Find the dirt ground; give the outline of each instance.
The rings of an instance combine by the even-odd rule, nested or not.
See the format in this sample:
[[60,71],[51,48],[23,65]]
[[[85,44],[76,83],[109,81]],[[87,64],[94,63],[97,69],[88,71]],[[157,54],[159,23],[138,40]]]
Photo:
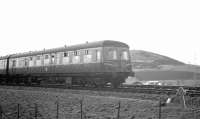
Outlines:
[[[82,119],[117,119],[119,115],[119,119],[158,119],[159,111],[159,98],[162,97],[163,99],[167,97],[165,96],[154,95],[148,94],[142,94],[122,93],[112,92],[90,91],[86,91],[55,89],[28,88],[16,88],[10,87],[0,86],[0,104],[2,107],[5,115],[11,118],[17,118],[17,104],[20,104],[19,109],[20,119],[34,119],[36,115],[35,111],[37,106],[37,119],[56,119],[57,115],[57,108],[58,110],[58,119],[81,119],[81,113],[82,115]],[[172,104],[162,107],[161,112],[161,119],[195,119],[194,114],[187,110],[182,108],[180,104]],[[81,109],[81,100],[82,102],[82,112]],[[119,101],[120,103],[120,109],[119,106]]]

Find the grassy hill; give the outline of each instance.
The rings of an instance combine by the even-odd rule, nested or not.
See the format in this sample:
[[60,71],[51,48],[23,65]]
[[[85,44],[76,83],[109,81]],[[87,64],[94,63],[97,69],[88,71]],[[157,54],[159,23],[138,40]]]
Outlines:
[[130,55],[131,53],[131,61],[134,68],[135,69],[154,69],[169,68],[173,66],[176,66],[185,65],[184,63],[179,61],[165,56],[150,52],[139,50],[131,50]]
[[169,57],[154,53],[146,51],[138,50],[131,50],[131,60],[133,68],[133,70],[136,74],[136,78],[137,78],[140,80],[200,80],[200,66],[186,64],[175,59]]

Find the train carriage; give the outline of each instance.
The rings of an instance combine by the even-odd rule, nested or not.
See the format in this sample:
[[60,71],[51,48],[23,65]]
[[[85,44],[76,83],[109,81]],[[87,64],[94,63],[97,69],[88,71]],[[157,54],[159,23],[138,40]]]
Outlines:
[[53,81],[63,81],[69,85],[82,85],[99,86],[103,86],[108,83],[112,83],[113,87],[118,87],[122,83],[123,83],[128,76],[133,74],[131,66],[129,50],[129,46],[124,43],[116,41],[104,40],[106,41],[101,41],[77,45],[71,46],[67,46],[60,48],[51,49],[39,51],[23,53],[21,54],[15,54],[0,58],[0,72],[1,82],[11,82],[18,83],[22,82],[29,83],[35,82],[39,83],[44,82],[50,79]]

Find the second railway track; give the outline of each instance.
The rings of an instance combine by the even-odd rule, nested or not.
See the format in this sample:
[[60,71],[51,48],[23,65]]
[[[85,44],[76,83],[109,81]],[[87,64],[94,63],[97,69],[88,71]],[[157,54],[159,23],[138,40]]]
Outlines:
[[[25,87],[32,87],[49,88],[65,89],[80,90],[85,90],[98,91],[102,91],[119,92],[123,92],[136,93],[153,94],[162,94],[171,95],[175,95],[180,87],[181,86],[167,86],[149,85],[131,85],[121,86],[118,88],[112,88],[108,86],[106,87],[90,87],[74,86],[70,87],[72,88],[68,88],[64,85],[60,84],[55,84],[37,85],[35,84],[27,86],[27,85],[22,84],[20,85],[12,84],[7,86]],[[200,96],[200,88],[198,87],[184,87],[182,88],[186,90],[185,91],[186,95],[194,97],[195,96]],[[5,84],[4,85],[5,87]]]

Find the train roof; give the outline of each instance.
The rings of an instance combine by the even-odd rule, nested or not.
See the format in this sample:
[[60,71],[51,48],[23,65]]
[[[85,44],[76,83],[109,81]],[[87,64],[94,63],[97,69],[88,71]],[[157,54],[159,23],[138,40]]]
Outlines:
[[58,48],[46,49],[39,51],[33,51],[22,53],[9,55],[1,57],[0,58],[1,59],[5,59],[9,57],[13,58],[20,57],[32,56],[37,55],[52,53],[57,52],[68,51],[73,50],[71,51],[76,50],[89,48],[102,47],[107,47],[111,46],[114,47],[112,46],[117,47],[125,47],[129,48],[130,47],[126,44],[118,41],[108,40],[102,40],[104,41],[88,42],[87,42],[83,44],[74,45],[70,46],[66,46]]

